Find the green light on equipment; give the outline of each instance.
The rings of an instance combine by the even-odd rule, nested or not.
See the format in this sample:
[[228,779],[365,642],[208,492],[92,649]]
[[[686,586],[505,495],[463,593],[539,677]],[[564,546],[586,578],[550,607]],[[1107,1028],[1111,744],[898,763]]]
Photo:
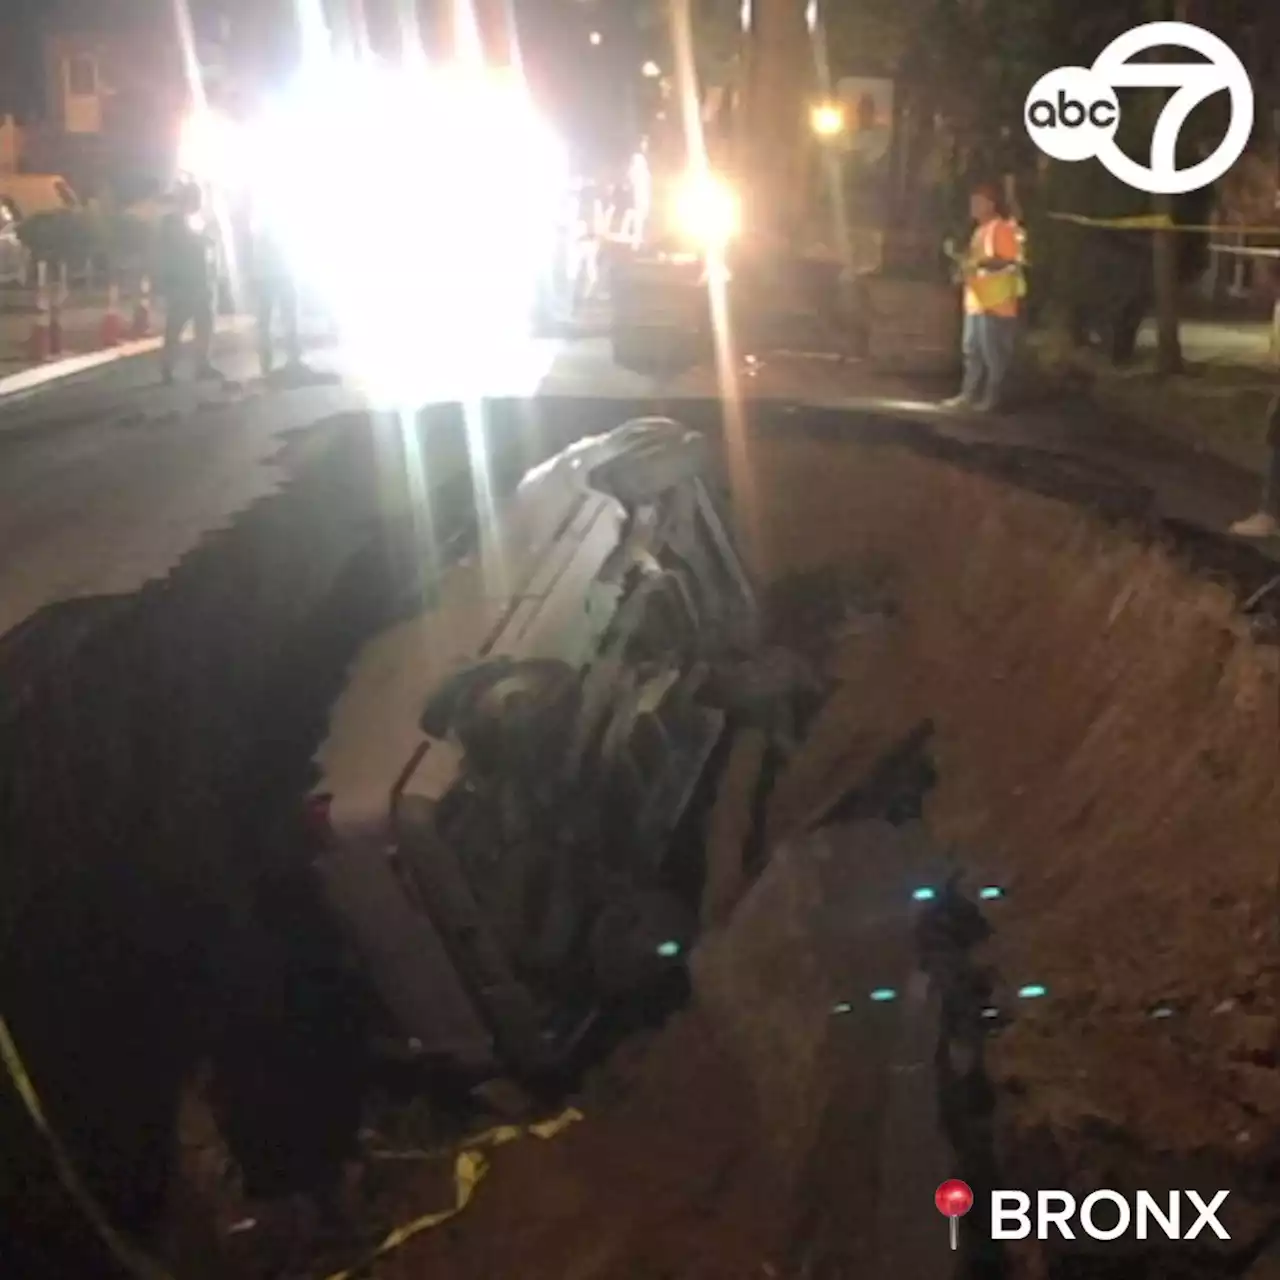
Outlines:
[[985,886],[979,890],[979,898],[983,900],[994,900],[1002,898],[1005,893],[1004,889],[998,886]]
[[874,1002],[881,1003],[893,1001],[897,998],[897,993],[894,989],[885,987],[873,989],[869,994],[869,998]]
[[938,896],[934,888],[925,886],[915,889],[912,894],[913,900],[920,902],[933,901]]
[[853,1007],[849,1002],[836,1002],[832,1007],[831,1012],[834,1015],[844,1015],[852,1012]]
[[1041,984],[1028,984],[1019,988],[1018,995],[1020,998],[1031,999],[1040,998],[1047,995],[1047,988]]
[[661,942],[656,949],[658,956],[664,958],[673,958],[679,955],[681,951],[681,947],[679,943],[673,940]]

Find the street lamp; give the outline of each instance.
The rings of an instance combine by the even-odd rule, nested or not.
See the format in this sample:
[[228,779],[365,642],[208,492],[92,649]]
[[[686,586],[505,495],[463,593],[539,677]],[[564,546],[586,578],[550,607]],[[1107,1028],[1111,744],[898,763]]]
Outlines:
[[192,176],[202,183],[225,185],[236,177],[236,162],[241,150],[234,125],[228,116],[207,107],[202,107],[191,113],[182,123],[178,151],[178,169]]
[[641,69],[642,75],[648,78],[658,78],[661,74],[661,69],[654,61],[650,60],[644,63]]
[[839,105],[827,103],[814,106],[811,111],[810,120],[812,130],[818,137],[831,138],[844,132],[845,124],[843,111]]

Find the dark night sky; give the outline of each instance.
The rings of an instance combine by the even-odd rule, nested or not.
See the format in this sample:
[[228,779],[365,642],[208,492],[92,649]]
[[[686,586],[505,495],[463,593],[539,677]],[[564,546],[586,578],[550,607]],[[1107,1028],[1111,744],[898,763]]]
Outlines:
[[[641,0],[498,0],[514,4],[522,54],[529,77],[545,108],[586,147],[609,150],[628,143],[627,86],[634,83],[640,63],[657,51],[644,48],[635,33],[635,12]],[[172,22],[172,0],[0,0],[0,111],[32,112],[41,104],[39,41],[45,31],[97,25],[164,24]],[[293,0],[189,0],[198,28],[220,14],[227,17],[233,34],[232,61],[259,83],[285,73],[294,55]],[[389,53],[395,50],[405,0],[324,0],[336,18],[361,2],[374,43]],[[442,0],[417,0],[429,25],[432,6]],[[594,28],[606,36],[599,47],[588,44],[587,35]]]
[[31,110],[37,101],[39,86],[33,53],[36,46],[37,15],[41,0],[0,0],[0,113],[15,112],[21,115]]

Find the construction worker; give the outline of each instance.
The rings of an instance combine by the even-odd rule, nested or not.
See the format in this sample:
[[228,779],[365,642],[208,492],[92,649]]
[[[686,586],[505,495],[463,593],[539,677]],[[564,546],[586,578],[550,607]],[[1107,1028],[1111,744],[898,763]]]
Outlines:
[[572,307],[575,312],[582,303],[594,297],[598,289],[601,234],[605,196],[599,183],[593,181],[584,185],[580,193],[575,221]]
[[621,234],[636,247],[644,242],[652,209],[653,183],[650,161],[648,139],[644,137],[629,163],[627,173],[627,207],[622,216]]
[[1015,356],[1020,302],[1026,293],[1023,260],[1024,237],[1017,223],[1002,213],[1000,195],[994,187],[981,184],[972,191],[969,210],[976,225],[966,254],[958,255],[948,246],[964,286],[963,383],[959,394],[946,402],[947,407],[994,411],[1003,407],[1008,377]]
[[201,189],[192,182],[178,188],[174,209],[161,221],[159,237],[158,283],[165,303],[165,321],[162,360],[162,376],[165,383],[171,383],[184,332],[189,324],[193,327],[197,378],[218,380],[221,376],[211,362],[210,355],[213,333],[216,290],[212,242],[203,222]]

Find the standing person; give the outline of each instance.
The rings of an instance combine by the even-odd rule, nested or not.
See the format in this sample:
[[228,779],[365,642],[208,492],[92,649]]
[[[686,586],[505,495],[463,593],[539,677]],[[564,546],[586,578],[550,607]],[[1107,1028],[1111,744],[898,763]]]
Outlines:
[[201,191],[197,185],[188,182],[178,190],[175,209],[165,216],[160,226],[158,280],[165,305],[165,321],[161,376],[166,384],[173,382],[174,368],[184,332],[189,323],[193,327],[197,378],[221,379],[210,358],[213,331],[216,287],[211,240],[203,224]]
[[981,185],[972,190],[969,213],[976,224],[965,256],[956,258],[964,284],[963,382],[960,394],[945,402],[947,407],[993,412],[1003,407],[1007,381],[1016,349],[1020,301],[1025,293],[1022,234],[1015,221],[1002,213],[999,193],[993,186]]
[[278,315],[283,327],[287,370],[302,369],[302,360],[298,312],[298,298],[295,277],[277,233],[269,220],[258,213],[255,217],[252,242],[253,272],[257,313],[257,329],[259,360],[263,377],[268,377],[274,369],[273,324]]
[[1276,395],[1271,402],[1268,412],[1266,441],[1270,450],[1268,469],[1263,488],[1259,510],[1232,525],[1230,531],[1234,536],[1254,538],[1269,538],[1280,536],[1280,395]]
[[652,190],[653,184],[649,153],[649,142],[646,138],[641,140],[639,147],[630,160],[627,172],[627,210],[623,217],[623,234],[636,246],[643,244],[646,239],[652,206]]
[[572,305],[574,311],[584,302],[592,298],[596,293],[599,277],[600,228],[602,200],[599,184],[593,181],[583,187],[577,212],[575,235],[576,256]]

